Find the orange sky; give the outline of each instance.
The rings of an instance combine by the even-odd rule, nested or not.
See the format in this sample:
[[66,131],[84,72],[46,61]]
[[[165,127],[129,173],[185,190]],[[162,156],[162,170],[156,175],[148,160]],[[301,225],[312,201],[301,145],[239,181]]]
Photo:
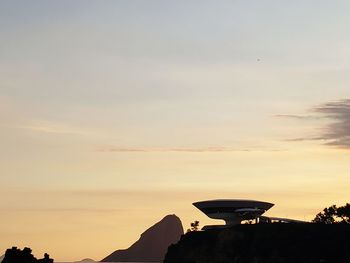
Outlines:
[[274,1],[200,1],[163,2],[101,1],[80,0],[36,1],[5,0],[0,3],[1,30],[0,55],[0,190],[0,252],[11,246],[30,246],[38,257],[46,251],[57,261],[77,260],[88,257],[99,260],[115,250],[130,246],[144,230],[168,214],[175,214],[182,218],[185,230],[193,220],[199,220],[202,226],[213,222],[190,204],[196,201],[215,198],[234,198],[257,199],[276,203],[267,215],[309,220],[323,208],[332,204],[342,205],[348,202],[349,176],[350,120],[349,57],[348,10],[350,4],[343,1],[308,3],[301,1],[278,3]]

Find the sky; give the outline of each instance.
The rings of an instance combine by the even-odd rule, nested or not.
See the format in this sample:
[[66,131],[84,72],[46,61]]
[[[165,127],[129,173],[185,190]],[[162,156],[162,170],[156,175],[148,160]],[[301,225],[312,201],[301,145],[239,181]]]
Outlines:
[[348,32],[350,3],[346,1],[253,1],[234,0],[226,1],[111,1],[69,0],[51,1],[0,0],[0,209],[0,251],[13,246],[30,246],[38,258],[46,251],[57,261],[77,260],[88,257],[99,260],[115,250],[130,246],[144,230],[168,214],[178,214],[186,230],[195,219],[202,225],[215,223],[191,205],[195,201],[220,198],[256,199],[276,203],[267,215],[310,220],[325,207],[334,204],[343,205],[349,201],[350,97],[350,36]]

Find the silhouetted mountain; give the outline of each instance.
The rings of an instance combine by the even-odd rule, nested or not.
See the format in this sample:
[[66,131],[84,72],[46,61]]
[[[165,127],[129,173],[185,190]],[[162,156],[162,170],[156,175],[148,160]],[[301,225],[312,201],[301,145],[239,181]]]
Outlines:
[[53,259],[50,259],[49,255],[45,253],[43,259],[37,259],[32,255],[32,251],[30,248],[26,247],[22,250],[21,250],[16,247],[12,247],[11,249],[7,249],[5,255],[4,260],[3,258],[2,263],[54,263]]
[[87,258],[83,259],[81,261],[77,261],[77,262],[82,263],[87,263],[96,262],[96,261],[90,258]]
[[3,256],[0,256],[0,262],[2,262],[3,258],[4,260],[5,255],[1,255]]
[[159,262],[163,261],[164,257],[169,245],[173,244],[179,241],[180,237],[184,233],[182,224],[179,218],[175,215],[168,215],[162,219],[162,220],[151,227],[141,234],[140,239],[127,249],[122,250],[118,250],[114,252],[110,255],[103,259],[102,262]]
[[323,224],[288,224],[274,223],[272,224],[238,225],[229,229],[192,232],[185,234],[177,244],[170,246],[163,263],[247,263],[253,262],[258,263],[346,263],[350,262],[350,225],[346,224],[329,225]]

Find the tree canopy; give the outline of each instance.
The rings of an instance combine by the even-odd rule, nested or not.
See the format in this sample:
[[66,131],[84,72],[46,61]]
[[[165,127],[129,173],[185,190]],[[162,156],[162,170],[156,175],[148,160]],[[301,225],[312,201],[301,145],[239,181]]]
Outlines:
[[314,219],[313,218],[313,222],[318,223],[328,224],[343,223],[350,224],[350,205],[348,202],[346,205],[338,207],[335,205],[333,205],[327,208],[324,208],[322,212],[318,213]]

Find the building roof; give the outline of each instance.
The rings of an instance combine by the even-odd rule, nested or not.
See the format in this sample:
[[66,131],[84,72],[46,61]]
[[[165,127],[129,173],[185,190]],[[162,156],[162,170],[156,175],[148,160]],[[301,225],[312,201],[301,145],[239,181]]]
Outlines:
[[255,209],[267,210],[271,208],[274,204],[268,202],[252,200],[240,199],[215,199],[217,200],[213,200],[201,201],[193,203],[194,206],[201,210],[207,208],[229,208],[246,209],[250,208]]

